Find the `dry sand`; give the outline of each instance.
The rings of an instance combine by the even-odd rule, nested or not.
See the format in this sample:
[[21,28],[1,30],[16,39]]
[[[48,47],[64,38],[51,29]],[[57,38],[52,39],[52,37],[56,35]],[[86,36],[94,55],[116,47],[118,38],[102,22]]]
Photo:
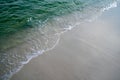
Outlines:
[[63,34],[59,43],[54,49],[43,54],[38,57],[33,59],[27,64],[23,67],[21,71],[20,71],[11,78],[11,80],[120,80],[120,14],[119,16],[120,11],[120,7],[116,8],[114,8],[108,11],[104,12],[104,14],[96,20],[92,22],[86,23],[81,24],[79,27],[74,28],[74,29]]

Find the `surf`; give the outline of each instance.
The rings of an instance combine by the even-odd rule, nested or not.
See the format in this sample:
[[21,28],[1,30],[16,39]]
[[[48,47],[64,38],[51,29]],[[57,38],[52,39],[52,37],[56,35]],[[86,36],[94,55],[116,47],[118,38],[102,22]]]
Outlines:
[[[0,68],[0,79],[3,80],[9,80],[11,76],[17,72],[26,64],[33,58],[34,58],[42,54],[47,51],[51,50],[59,43],[60,37],[61,34],[79,25],[84,22],[92,21],[100,15],[105,11],[117,6],[117,0],[90,0],[86,1],[82,0],[60,0],[62,1],[54,0],[32,0],[28,1],[19,0],[15,1],[7,1],[9,2],[4,1],[0,1],[0,6],[3,6],[0,10],[4,10],[1,14],[0,12],[0,35]],[[4,7],[7,7],[7,8],[4,9]],[[7,9],[10,7],[12,8]],[[8,15],[7,16],[7,17],[4,16]]]

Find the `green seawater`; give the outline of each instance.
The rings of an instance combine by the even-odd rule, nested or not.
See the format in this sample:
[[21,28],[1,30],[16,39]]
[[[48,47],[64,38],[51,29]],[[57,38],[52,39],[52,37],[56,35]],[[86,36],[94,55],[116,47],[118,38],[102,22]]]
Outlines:
[[[87,7],[87,2],[85,5],[85,1],[77,0],[0,0],[0,51],[5,51],[3,50],[13,47],[18,45],[16,44],[19,44],[23,42],[23,38],[27,37],[27,33],[25,33],[25,30],[29,30],[30,28],[41,27],[48,21],[57,16],[57,17],[60,16],[69,14],[75,11],[82,11],[82,10],[86,5]],[[16,37],[19,33],[20,37]]]
[[81,10],[84,5],[85,7],[84,2],[77,0],[0,0],[0,36],[16,33],[14,32],[18,32],[24,29],[33,27],[37,27],[43,24],[43,22],[56,16],[59,16],[67,14],[72,12],[76,10]]

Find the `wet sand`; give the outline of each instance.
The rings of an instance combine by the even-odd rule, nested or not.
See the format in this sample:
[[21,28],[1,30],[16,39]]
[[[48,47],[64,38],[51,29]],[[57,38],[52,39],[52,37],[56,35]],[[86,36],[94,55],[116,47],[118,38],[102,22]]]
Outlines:
[[27,64],[22,68],[22,70],[15,74],[11,79],[12,80],[120,80],[120,14],[119,16],[120,10],[120,5],[119,7],[111,9],[108,11],[104,12],[102,16],[101,16],[96,20],[92,22],[84,23],[73,29],[61,35],[61,38],[59,43],[54,49],[43,54],[38,57],[33,59]]

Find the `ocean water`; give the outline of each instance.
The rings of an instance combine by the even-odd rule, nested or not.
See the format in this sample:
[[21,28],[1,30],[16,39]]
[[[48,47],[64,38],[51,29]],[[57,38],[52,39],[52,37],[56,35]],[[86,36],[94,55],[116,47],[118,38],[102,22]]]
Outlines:
[[44,52],[54,48],[56,44],[58,44],[60,38],[60,34],[69,30],[78,25],[79,25],[84,22],[92,21],[95,19],[105,11],[108,10],[113,7],[117,7],[117,3],[119,3],[119,0],[0,0],[0,80],[9,80],[11,76],[17,72],[22,68],[24,64],[28,63],[32,58],[36,57]]

